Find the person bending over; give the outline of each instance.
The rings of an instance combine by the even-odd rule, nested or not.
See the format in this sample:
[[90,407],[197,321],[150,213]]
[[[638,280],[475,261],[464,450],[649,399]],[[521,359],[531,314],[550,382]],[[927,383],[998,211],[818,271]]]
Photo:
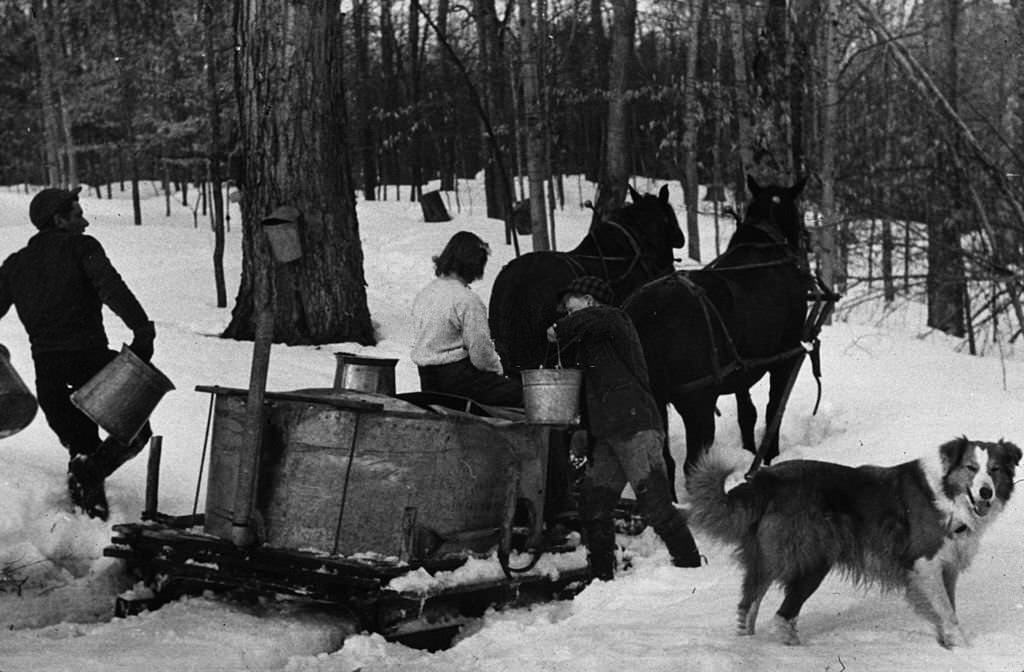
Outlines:
[[580,493],[580,519],[592,577],[602,580],[613,580],[616,563],[613,512],[627,481],[635,493],[640,511],[666,545],[675,565],[681,567],[700,567],[701,557],[683,514],[673,506],[662,450],[664,436],[660,414],[650,390],[648,372],[641,344],[634,325],[625,312],[609,305],[613,300],[613,290],[604,280],[595,276],[582,276],[571,281],[560,293],[560,308],[568,313],[547,329],[548,340],[562,347],[575,342],[583,377],[584,400],[582,417],[589,436],[590,454]]

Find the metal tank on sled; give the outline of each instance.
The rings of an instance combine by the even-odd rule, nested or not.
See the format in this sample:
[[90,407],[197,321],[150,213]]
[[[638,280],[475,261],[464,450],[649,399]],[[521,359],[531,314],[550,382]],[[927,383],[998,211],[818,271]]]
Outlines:
[[[571,425],[546,419],[544,424],[529,422],[521,410],[482,406],[466,398],[421,392],[393,394],[393,376],[367,376],[374,383],[362,390],[341,387],[363,378],[341,367],[373,365],[373,360],[340,357],[335,387],[257,394],[262,412],[250,413],[251,390],[202,385],[195,389],[210,395],[210,410],[204,454],[206,486],[205,510],[195,510],[186,516],[159,513],[159,437],[152,444],[143,521],[118,525],[105,555],[122,558],[155,594],[145,599],[118,599],[119,614],[133,613],[208,588],[296,596],[340,606],[355,617],[362,629],[405,641],[456,628],[490,608],[570,596],[587,584],[585,550],[555,522],[569,513],[564,466]],[[423,570],[432,576],[494,553],[496,548],[501,570],[494,575],[397,589],[392,581]],[[560,558],[557,571],[537,571],[533,565],[544,555]]]

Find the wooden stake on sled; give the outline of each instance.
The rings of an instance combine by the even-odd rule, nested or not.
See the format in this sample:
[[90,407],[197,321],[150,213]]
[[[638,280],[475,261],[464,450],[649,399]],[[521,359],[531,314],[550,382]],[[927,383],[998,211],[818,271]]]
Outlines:
[[816,280],[819,288],[813,293],[814,303],[805,321],[803,337],[801,340],[803,348],[794,355],[797,360],[787,380],[777,409],[766,429],[752,463],[745,475],[746,480],[751,480],[761,466],[768,446],[768,438],[774,435],[779,429],[786,405],[805,358],[809,354],[811,358],[815,377],[818,382],[818,394],[813,413],[817,412],[821,394],[820,375],[820,341],[818,337],[821,329],[831,315],[839,296],[818,276]]

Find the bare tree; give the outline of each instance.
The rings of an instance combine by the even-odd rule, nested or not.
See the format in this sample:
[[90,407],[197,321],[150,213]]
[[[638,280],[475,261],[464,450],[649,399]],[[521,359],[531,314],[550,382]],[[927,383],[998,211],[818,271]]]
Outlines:
[[535,38],[535,17],[530,0],[519,0],[521,64],[527,140],[526,145],[527,168],[529,177],[529,194],[531,226],[533,247],[535,251],[546,250],[550,248],[546,215],[546,199],[544,189],[547,172],[545,145],[546,126],[544,122],[540,96],[538,52],[540,46]]
[[598,218],[620,206],[624,201],[630,170],[628,146],[628,114],[629,106],[627,86],[627,78],[633,53],[637,7],[636,0],[613,0],[613,23],[609,72],[607,128],[603,173],[598,183],[594,217]]
[[202,8],[204,16],[204,55],[206,63],[206,96],[209,131],[208,150],[208,173],[212,198],[212,226],[214,234],[214,251],[213,256],[216,297],[217,307],[227,307],[227,293],[223,262],[225,245],[225,229],[221,163],[222,149],[220,145],[221,127],[221,106],[218,94],[218,63],[214,37],[218,24],[213,0],[203,0]]

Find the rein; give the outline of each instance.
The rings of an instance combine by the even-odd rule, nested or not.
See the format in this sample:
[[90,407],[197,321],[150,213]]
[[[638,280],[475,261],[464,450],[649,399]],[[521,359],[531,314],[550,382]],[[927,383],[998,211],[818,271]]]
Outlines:
[[[785,407],[802,364],[805,354],[811,357],[812,369],[817,385],[817,397],[812,414],[816,414],[820,402],[821,392],[820,341],[818,337],[821,329],[828,320],[840,295],[830,288],[819,275],[815,275],[816,287],[813,295],[814,303],[806,318],[802,337],[802,347],[807,349],[798,353],[799,358],[788,378],[776,412],[772,420],[768,431],[772,433],[777,430],[781,422],[782,411]],[[745,476],[746,481],[752,479],[761,466],[767,449],[766,437],[771,435],[766,433]]]

